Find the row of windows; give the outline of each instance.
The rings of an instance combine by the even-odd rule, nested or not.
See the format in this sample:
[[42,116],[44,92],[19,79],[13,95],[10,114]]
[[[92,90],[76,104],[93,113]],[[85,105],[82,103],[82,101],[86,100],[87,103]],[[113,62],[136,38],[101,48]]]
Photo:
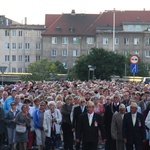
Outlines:
[[[89,44],[94,44],[94,38],[92,37],[87,37],[86,39],[86,43]],[[78,44],[81,38],[82,37],[73,37],[72,40],[73,45],[74,44]],[[69,43],[68,38],[69,37],[62,37],[62,44],[68,44]],[[58,42],[58,41],[57,37],[52,37],[51,42],[53,44],[57,44]]]
[[141,31],[141,25],[128,25],[128,31]]
[[[41,50],[41,43],[36,43],[35,47],[37,51],[38,50]],[[24,43],[24,46],[26,50],[29,50],[30,48],[30,43]],[[13,49],[17,49],[17,43],[11,43],[11,48]],[[23,43],[18,43],[18,49],[21,50],[23,49]],[[10,47],[10,43],[5,43],[5,49],[9,49]]]
[[[92,37],[87,37],[86,42],[88,44],[94,44],[94,38]],[[123,44],[125,45],[129,45],[130,43],[130,39],[127,37],[126,36],[123,40]],[[102,44],[104,45],[108,45],[109,39],[107,37],[103,37],[105,38],[102,38]],[[73,37],[72,40],[73,44],[78,44],[79,42],[79,37]],[[135,45],[139,45],[140,39],[138,38],[134,38],[133,40],[133,44]],[[68,44],[68,37],[62,37],[62,44]],[[52,42],[51,40],[52,44],[57,44],[58,40],[57,37],[52,37]],[[145,43],[146,45],[150,45],[150,38],[145,38]],[[115,45],[119,45],[119,38],[115,38]]]
[[[139,55],[139,51],[131,51],[133,52],[129,51],[123,51],[123,54],[127,56],[129,54],[135,54]],[[150,57],[150,51],[145,51],[145,57]]]
[[[130,39],[127,37],[126,36],[123,40],[123,44],[125,45],[129,45],[130,43]],[[140,43],[140,39],[138,38],[134,38],[133,41],[134,46],[135,45],[139,45]],[[104,45],[108,45],[108,38],[102,38],[102,44]],[[146,45],[150,45],[150,38],[145,38],[145,43]],[[115,42],[114,40],[115,44],[115,45],[119,45],[119,38],[115,38]]]
[[[30,62],[30,56],[29,55],[25,55],[24,58],[25,62]],[[13,61],[17,61],[17,56],[16,55],[12,55],[11,61],[12,60]],[[19,62],[23,61],[23,56],[22,55],[18,55],[18,61],[21,61]],[[10,61],[10,56],[9,55],[5,55],[5,61]]]
[[[51,56],[57,56],[57,51],[58,50],[55,49],[51,50]],[[78,54],[78,50],[73,50],[72,52],[72,56],[75,57],[76,57],[80,54]],[[62,50],[62,56],[68,56],[68,51],[66,50]]]
[[[12,37],[17,37],[15,36],[23,37],[23,35],[26,37],[30,37],[30,31],[24,31],[20,30],[18,31],[14,30],[8,31],[10,30],[5,30],[5,36],[9,36],[11,34]],[[41,37],[41,31],[36,31],[36,35],[37,37]]]

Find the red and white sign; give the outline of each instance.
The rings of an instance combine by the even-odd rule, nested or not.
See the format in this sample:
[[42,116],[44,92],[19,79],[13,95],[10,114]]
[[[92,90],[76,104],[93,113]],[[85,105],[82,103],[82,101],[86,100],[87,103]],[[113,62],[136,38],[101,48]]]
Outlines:
[[135,64],[137,64],[139,61],[140,60],[138,55],[134,54],[130,57],[130,63]]

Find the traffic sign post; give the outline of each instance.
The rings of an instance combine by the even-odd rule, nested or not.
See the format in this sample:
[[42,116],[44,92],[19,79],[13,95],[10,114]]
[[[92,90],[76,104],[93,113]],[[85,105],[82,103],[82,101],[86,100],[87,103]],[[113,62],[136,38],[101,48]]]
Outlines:
[[140,60],[138,55],[134,54],[130,57],[130,63],[133,64],[137,64],[139,61]]
[[130,67],[130,72],[134,73],[133,74],[133,77],[135,77],[135,73],[138,73],[138,63],[140,59],[138,55],[134,54],[130,57],[130,64],[131,62]]

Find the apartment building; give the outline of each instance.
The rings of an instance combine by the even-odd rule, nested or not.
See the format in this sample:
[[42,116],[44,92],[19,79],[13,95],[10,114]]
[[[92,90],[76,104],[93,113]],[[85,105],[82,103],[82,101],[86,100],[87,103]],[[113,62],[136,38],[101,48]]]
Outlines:
[[126,55],[129,53],[131,54],[135,54],[139,55],[140,59],[145,62],[150,63],[150,17],[149,19],[150,11],[145,10],[139,11],[117,11],[111,10],[109,11],[105,11],[99,14],[76,14],[74,10],[69,14],[65,14],[57,15],[47,14],[45,18],[45,25],[47,26],[47,30],[42,34],[43,40],[43,49],[44,53],[43,57],[51,58],[49,59],[54,60],[58,60],[62,62],[67,68],[73,66],[76,59],[83,54],[88,54],[92,47],[103,48],[109,51],[113,51],[116,53],[120,53]]
[[5,66],[7,67],[6,71],[9,72],[25,72],[25,71],[28,67],[29,64],[38,60],[42,57],[42,35],[41,37],[42,31],[43,33],[45,29],[45,25],[27,25],[25,21],[25,24],[20,24],[13,21],[8,20],[7,18],[3,17],[3,23],[1,23],[0,28],[0,66]]
[[119,11],[115,10],[105,11],[99,14],[76,14],[74,10],[70,13],[66,14],[45,14],[45,25],[35,25],[19,24],[14,22],[10,20],[4,20],[5,24],[0,23],[0,61],[1,65],[5,64],[10,72],[23,72],[27,69],[29,64],[39,59],[43,58],[47,58],[54,61],[58,60],[63,63],[66,68],[70,68],[74,65],[77,58],[83,54],[88,54],[92,47],[103,48],[109,51],[114,51],[114,53],[120,53],[124,55],[131,54],[135,54],[139,55],[140,59],[146,63],[150,63],[150,11],[143,10],[141,11]]

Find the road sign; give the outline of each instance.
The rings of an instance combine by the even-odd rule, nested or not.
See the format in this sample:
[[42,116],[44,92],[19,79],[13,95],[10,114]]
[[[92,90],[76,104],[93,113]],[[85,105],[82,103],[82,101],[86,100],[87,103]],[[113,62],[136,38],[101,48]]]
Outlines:
[[130,59],[130,63],[133,64],[137,64],[139,61],[139,56],[135,54],[131,56]]
[[135,73],[139,72],[138,71],[138,64],[131,64],[130,67],[130,72]]

